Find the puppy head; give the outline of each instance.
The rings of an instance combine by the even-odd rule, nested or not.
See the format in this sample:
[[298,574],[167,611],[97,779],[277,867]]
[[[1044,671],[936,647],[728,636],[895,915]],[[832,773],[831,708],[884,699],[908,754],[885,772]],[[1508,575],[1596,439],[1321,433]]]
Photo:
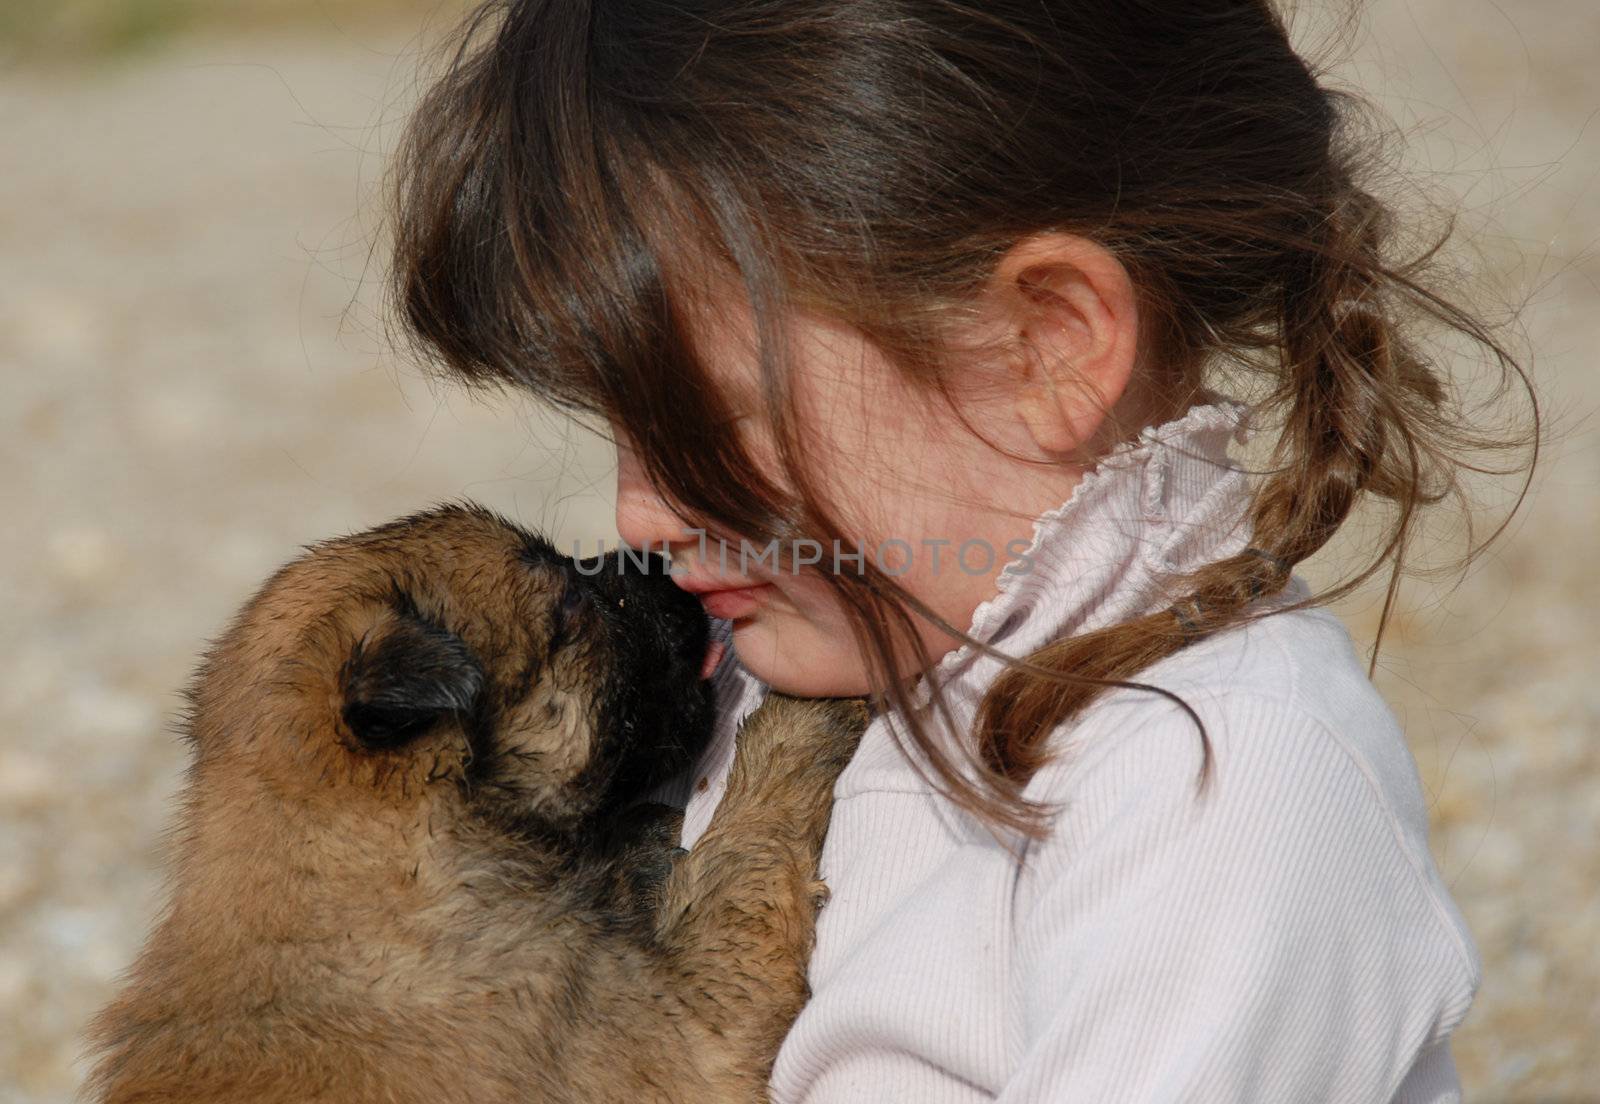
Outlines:
[[[345,803],[366,794],[390,805],[452,800],[468,815],[530,828],[571,831],[686,767],[709,738],[712,704],[709,683],[698,677],[708,644],[708,622],[697,601],[671,583],[661,557],[574,561],[540,538],[479,507],[450,505],[316,546],[271,578],[208,657],[192,692],[192,724],[201,762],[220,758],[248,764],[278,793]],[[252,713],[274,719],[245,737],[228,719]]]

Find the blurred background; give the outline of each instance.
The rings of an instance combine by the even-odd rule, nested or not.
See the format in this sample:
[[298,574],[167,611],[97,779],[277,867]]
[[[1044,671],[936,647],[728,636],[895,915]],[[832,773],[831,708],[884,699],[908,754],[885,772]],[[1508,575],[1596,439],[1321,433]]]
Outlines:
[[[160,843],[185,756],[173,730],[181,687],[200,649],[264,576],[307,541],[364,527],[441,498],[468,495],[570,542],[612,539],[608,448],[523,402],[481,402],[432,384],[385,345],[379,312],[384,249],[377,193],[396,134],[428,71],[427,51],[463,8],[455,0],[0,0],[0,610],[6,626],[0,688],[0,1103],[68,1102],[81,1075],[77,1034],[132,957],[160,903]],[[1591,0],[1377,0],[1364,15],[1334,78],[1364,88],[1396,118],[1419,184],[1462,205],[1465,253],[1493,298],[1523,306],[1521,341],[1557,430],[1525,511],[1504,541],[1459,584],[1408,587],[1377,678],[1404,721],[1431,802],[1434,854],[1482,949],[1486,977],[1454,1049],[1470,1102],[1600,1101],[1600,439],[1593,418],[1600,401],[1600,126],[1600,7]],[[1369,644],[1380,596],[1369,591],[1339,607],[1361,645]],[[1310,48],[1328,31],[1314,3],[1295,19]],[[1482,492],[1488,520],[1510,491],[1490,485]]]

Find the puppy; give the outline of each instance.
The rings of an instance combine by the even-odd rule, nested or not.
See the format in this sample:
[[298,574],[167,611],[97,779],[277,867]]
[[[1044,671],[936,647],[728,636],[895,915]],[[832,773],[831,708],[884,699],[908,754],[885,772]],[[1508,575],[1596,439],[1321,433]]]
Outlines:
[[192,758],[175,830],[169,904],[114,1000],[88,1028],[98,1059],[86,1095],[105,1104],[296,1104],[762,1102],[774,1052],[807,995],[804,977],[821,889],[815,869],[836,779],[867,717],[862,703],[769,698],[742,727],[727,795],[692,852],[677,851],[675,821],[631,804],[690,763],[709,735],[708,623],[696,601],[665,577],[665,561],[574,560],[482,508],[450,505],[313,547],[266,582],[209,651],[187,692]]

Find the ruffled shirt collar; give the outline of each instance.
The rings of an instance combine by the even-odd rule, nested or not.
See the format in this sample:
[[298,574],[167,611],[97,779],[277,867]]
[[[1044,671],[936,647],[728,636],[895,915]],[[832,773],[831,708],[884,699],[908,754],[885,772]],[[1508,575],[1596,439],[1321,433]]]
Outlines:
[[[1180,599],[1182,593],[1162,587],[1167,581],[1239,550],[1247,487],[1228,451],[1231,444],[1244,444],[1248,434],[1248,407],[1234,400],[1214,396],[1176,420],[1149,427],[1102,458],[1078,483],[1067,501],[1036,518],[1029,547],[998,574],[995,594],[975,608],[967,635],[1015,656],[1024,656],[1052,641],[1101,628]],[[1002,661],[964,643],[945,656],[929,676],[949,686],[987,686],[1003,665]]]
[[[1241,550],[1248,542],[1246,477],[1229,455],[1229,446],[1247,440],[1249,407],[1235,400],[1213,394],[1177,419],[1147,428],[1106,455],[1081,479],[1065,502],[1035,519],[1030,545],[998,573],[995,593],[974,610],[968,635],[1013,656],[1024,657],[1053,640],[1094,630],[1170,604],[1183,596],[1173,582],[1178,576]],[[764,695],[766,687],[740,664],[731,648],[713,678],[719,702],[717,730],[693,777],[677,792],[663,791],[660,798],[686,805],[684,842],[698,838],[721,794],[731,764],[736,724]],[[896,718],[887,714],[875,718],[836,789],[836,798],[873,790],[930,791],[889,730]],[[939,684],[960,730],[952,739],[967,739],[978,703],[1004,662],[966,643],[946,654],[924,679]],[[731,626],[718,621],[715,634],[726,640]]]

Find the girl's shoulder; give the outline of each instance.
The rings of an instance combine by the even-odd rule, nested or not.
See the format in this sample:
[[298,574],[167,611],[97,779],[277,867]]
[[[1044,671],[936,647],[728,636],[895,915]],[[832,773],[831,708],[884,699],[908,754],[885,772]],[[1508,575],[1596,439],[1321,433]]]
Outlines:
[[[1253,752],[1283,758],[1305,753],[1308,745],[1333,744],[1384,784],[1414,780],[1416,771],[1397,717],[1367,674],[1367,666],[1344,623],[1327,608],[1285,610],[1216,634],[1157,662],[1136,676],[1135,682],[1153,689],[1119,688],[1101,696],[1057,735],[1063,763],[1084,766],[1144,732],[1181,727],[1198,736],[1195,720],[1201,721],[1217,755]],[[1293,600],[1309,593],[1297,578],[1284,599]],[[1074,770],[1069,764],[1051,783],[1061,785]],[[1193,766],[1200,767],[1200,744],[1196,740]],[[1408,787],[1402,785],[1392,797],[1403,798]]]
[[[1057,969],[1076,986],[1098,971],[1110,993],[1142,984],[1173,1007],[1204,1008],[1195,1030],[1242,1047],[1272,1038],[1362,1053],[1380,1039],[1400,1061],[1445,1038],[1466,1013],[1482,977],[1479,951],[1428,850],[1428,807],[1399,723],[1370,680],[1349,632],[1335,615],[1319,608],[1281,612],[1206,639],[1146,669],[1140,680],[1166,693],[1120,689],[1099,699],[1059,735],[1059,753],[1033,777],[1026,794],[1058,809],[1046,836],[1026,844],[1013,867],[1012,918],[1028,972]],[[1310,1002],[1284,996],[1290,989],[1322,995]],[[1327,1034],[1333,1023],[1344,1024],[1342,1040]]]
[[[1167,803],[1173,816],[1232,824],[1237,832],[1337,836],[1358,822],[1386,834],[1395,854],[1426,884],[1438,882],[1428,850],[1428,813],[1422,785],[1399,720],[1367,675],[1367,667],[1342,620],[1326,609],[1287,610],[1222,632],[1149,666],[1137,679],[1151,689],[1122,688],[1105,694],[1056,734],[1056,754],[1028,785],[1028,797],[1068,809],[1076,831],[1092,830],[1084,818],[1125,807],[1127,802]],[[1308,593],[1297,580],[1289,598]]]

